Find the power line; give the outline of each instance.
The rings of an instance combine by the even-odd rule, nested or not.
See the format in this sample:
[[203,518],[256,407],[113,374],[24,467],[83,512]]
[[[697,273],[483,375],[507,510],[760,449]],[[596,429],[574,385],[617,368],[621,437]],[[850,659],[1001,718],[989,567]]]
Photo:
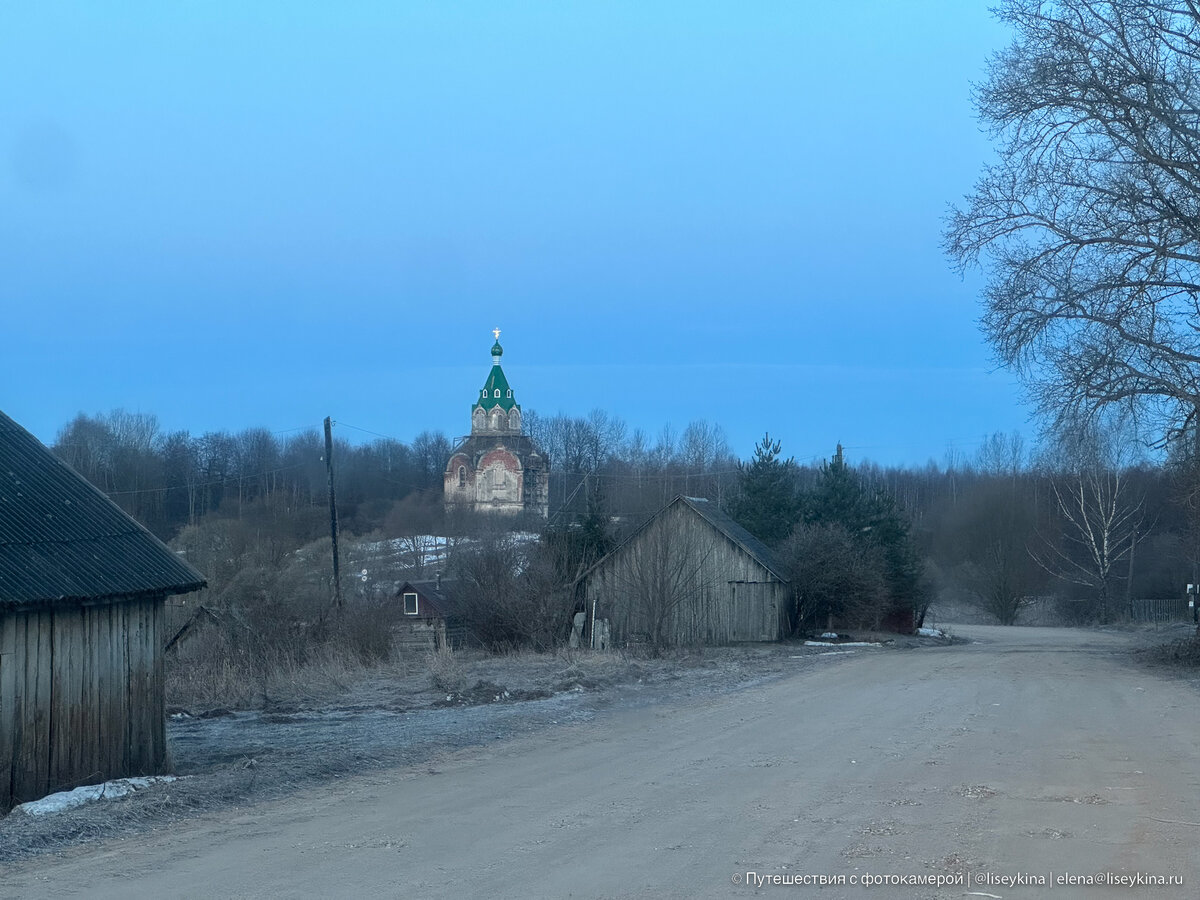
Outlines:
[[368,429],[337,420],[334,420],[332,424],[335,426],[340,426],[349,428],[389,440],[395,441],[399,443],[406,443],[400,438],[390,435],[384,434]]
[[256,473],[191,484],[181,483],[159,487],[118,491],[104,491],[106,495],[110,497],[162,492],[179,489],[209,487],[214,485],[235,483],[295,469],[304,467],[309,463],[297,463]]

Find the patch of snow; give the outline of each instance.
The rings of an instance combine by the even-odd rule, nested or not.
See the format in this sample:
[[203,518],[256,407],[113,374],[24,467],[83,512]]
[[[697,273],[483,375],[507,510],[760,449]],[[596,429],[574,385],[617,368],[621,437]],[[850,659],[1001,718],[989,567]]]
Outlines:
[[13,813],[20,812],[34,817],[62,812],[104,799],[113,799],[124,797],[157,783],[168,783],[178,780],[178,776],[167,775],[128,778],[114,780],[98,785],[83,786],[69,791],[55,793],[41,799],[20,804],[13,809]]
[[848,642],[834,643],[823,641],[815,641],[807,640],[803,642],[805,646],[812,646],[835,647],[841,648],[850,647],[880,647],[883,645],[878,642]]
[[839,636],[836,632],[824,632],[820,637],[824,640],[837,640]]
[[922,627],[917,629],[917,635],[929,637],[946,637],[945,632],[936,628]]

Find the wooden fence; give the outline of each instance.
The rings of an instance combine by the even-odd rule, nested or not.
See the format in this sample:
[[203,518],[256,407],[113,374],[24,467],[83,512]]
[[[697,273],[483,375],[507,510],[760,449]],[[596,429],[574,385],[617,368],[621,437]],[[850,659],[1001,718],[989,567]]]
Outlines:
[[1139,623],[1160,623],[1184,621],[1190,621],[1192,617],[1192,612],[1188,605],[1188,598],[1167,598],[1165,599],[1140,599],[1130,600],[1127,612],[1131,621]]

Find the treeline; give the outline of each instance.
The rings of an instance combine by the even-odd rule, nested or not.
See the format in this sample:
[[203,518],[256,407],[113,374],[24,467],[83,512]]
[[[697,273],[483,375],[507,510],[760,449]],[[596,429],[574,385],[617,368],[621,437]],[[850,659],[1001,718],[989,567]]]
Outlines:
[[[327,476],[323,433],[316,427],[277,434],[264,428],[249,428],[238,432],[216,431],[194,436],[187,431],[163,432],[155,415],[117,411],[94,416],[80,414],[58,432],[52,450],[162,539],[170,541],[183,527],[210,515],[241,516],[257,506],[300,515],[308,508],[327,508]],[[443,469],[450,453],[450,441],[443,433],[423,431],[409,444],[389,438],[378,438],[366,443],[352,443],[335,431],[334,451],[340,519],[348,530],[362,534],[381,528],[395,503],[418,494],[441,494]]]
[[[1078,621],[1118,619],[1132,599],[1178,596],[1186,583],[1197,581],[1197,546],[1190,462],[1149,462],[1130,453],[1118,436],[1080,430],[1040,448],[1027,448],[1017,435],[994,434],[973,455],[915,467],[887,467],[846,459],[842,481],[893,509],[919,565],[920,591],[928,597],[978,606],[999,621],[1012,622],[1033,598],[1057,597],[1065,618]],[[245,524],[246,541],[270,541],[274,556],[327,535],[327,488],[323,435],[315,428],[276,434],[257,427],[237,432],[163,432],[154,416],[117,411],[100,416],[79,415],[61,430],[53,447],[59,455],[166,541],[207,519],[235,519]],[[529,413],[525,427],[551,459],[551,531],[582,527],[591,549],[561,565],[568,572],[620,537],[678,494],[711,498],[747,521],[771,503],[769,496],[747,500],[746,480],[754,461],[739,462],[719,425],[703,421],[649,435],[600,410],[582,417]],[[393,536],[460,531],[465,523],[444,521],[441,500],[443,471],[452,442],[440,432],[424,432],[410,443],[379,436],[355,444],[346,438],[349,426],[337,426],[334,451],[340,524],[348,534]],[[874,527],[859,513],[793,513],[782,528],[763,537],[779,546],[796,532],[808,541],[809,558],[851,560],[874,571],[859,572],[853,585],[895,585],[897,562],[875,565],[881,552],[855,537]],[[787,463],[781,490],[785,504],[827,488],[834,447],[823,465]]]
[[[327,508],[327,477],[323,435],[317,427],[278,433],[262,428],[215,432],[162,431],[156,415],[116,410],[105,414],[79,415],[59,431],[52,450],[161,538],[170,541],[182,528],[210,515],[241,517],[258,514],[260,507],[303,515],[306,509]],[[696,421],[677,433],[667,426],[653,439],[599,410],[586,417],[527,415],[525,428],[551,460],[551,508],[562,523],[583,515],[602,491],[611,515],[645,516],[680,492],[721,498],[735,482],[737,462],[719,425]],[[443,432],[423,431],[411,443],[380,436],[352,443],[345,435],[361,437],[370,433],[334,423],[334,454],[339,521],[352,534],[445,528],[437,517],[451,441]]]

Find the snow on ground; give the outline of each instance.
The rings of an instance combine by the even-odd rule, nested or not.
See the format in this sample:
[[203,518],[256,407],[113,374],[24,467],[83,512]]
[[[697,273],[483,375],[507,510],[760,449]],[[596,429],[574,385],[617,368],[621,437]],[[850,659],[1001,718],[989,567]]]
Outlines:
[[855,641],[837,643],[829,641],[817,641],[807,640],[803,642],[805,646],[821,646],[842,648],[851,647],[880,647],[883,645],[879,642],[853,642]]
[[41,799],[20,804],[13,809],[12,813],[22,813],[32,816],[40,816],[52,814],[75,808],[104,799],[113,799],[124,797],[157,783],[166,783],[176,781],[178,776],[161,776],[139,777],[113,780],[97,785],[84,786],[68,791],[55,793]]
[[917,634],[921,636],[943,638],[947,636],[941,629],[925,627],[917,628]]
[[[468,547],[479,542],[476,538],[421,534],[374,541],[352,540],[345,543],[343,567],[365,587],[369,584],[387,589],[398,588],[403,581],[412,578],[432,579],[435,572],[444,570],[456,548]],[[510,532],[505,537],[514,547],[538,542],[541,536],[535,532]]]

